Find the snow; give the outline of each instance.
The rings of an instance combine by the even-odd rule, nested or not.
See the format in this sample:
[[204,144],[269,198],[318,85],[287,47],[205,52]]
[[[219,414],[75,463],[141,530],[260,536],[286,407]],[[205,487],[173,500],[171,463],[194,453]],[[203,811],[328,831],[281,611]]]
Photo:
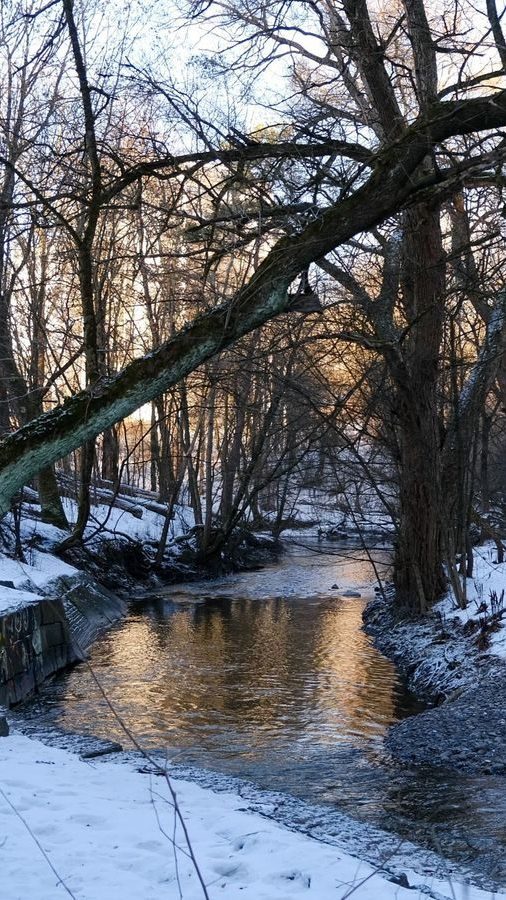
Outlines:
[[[51,900],[70,895],[79,900],[179,900],[195,900],[204,896],[180,826],[176,821],[166,778],[136,770],[134,763],[81,759],[76,755],[15,733],[0,739],[0,898],[7,900],[24,900],[28,895],[41,900]],[[217,792],[182,779],[172,781],[211,900],[224,899],[287,900],[301,896],[321,900],[342,900],[352,894],[361,900],[413,900],[414,896],[482,900],[491,894],[456,880],[441,881],[444,860],[431,877],[402,866],[410,886],[409,890],[342,849],[286,827],[247,808],[248,801],[237,793]],[[40,600],[57,577],[78,572],[56,556],[31,548],[24,563],[0,554],[0,580],[14,583],[14,588],[0,587],[0,613]],[[475,551],[475,577],[467,582],[468,608],[460,612],[449,594],[436,610],[443,619],[456,619],[461,626],[484,615],[483,604],[490,610],[490,592],[500,595],[506,584],[506,565],[495,565],[495,547],[488,545]],[[141,520],[118,508],[94,507],[89,536],[105,521],[106,535],[126,535],[137,540],[157,540],[164,516],[144,508]],[[330,574],[318,556],[307,583],[294,558],[291,570],[291,588],[302,596],[332,590]],[[506,658],[506,616],[499,615],[489,652]],[[171,530],[174,541],[194,524],[189,508],[179,507]],[[28,528],[49,545],[64,535],[52,526],[29,520]],[[341,577],[368,591],[360,576],[360,564],[347,562]],[[220,594],[247,590],[246,578],[232,575],[220,588]],[[278,588],[273,568],[266,573],[265,595],[273,596]],[[406,852],[401,859],[415,867],[415,853]],[[279,583],[280,593],[287,585]]]
[[[93,541],[94,537],[100,540],[123,537],[135,540],[157,543],[166,518],[161,512],[164,508],[164,504],[156,503],[160,508],[160,513],[147,508],[145,504],[155,504],[157,496],[147,498],[141,495],[131,496],[120,494],[117,499],[128,502],[141,515],[140,519],[129,511],[108,504],[92,502],[90,519],[85,532],[85,539]],[[40,508],[37,504],[25,503],[23,507],[23,517],[21,525],[23,541],[30,541],[40,538],[49,546],[62,541],[68,537],[68,533],[52,525],[43,522],[37,517],[40,513]],[[169,543],[187,533],[195,525],[193,510],[188,506],[176,503],[169,531]],[[68,498],[63,498],[62,503],[68,520],[71,524],[77,520],[77,502]],[[3,520],[9,522],[9,515]]]
[[0,554],[0,582],[10,581],[15,587],[7,587],[0,584],[0,613],[14,610],[24,605],[40,601],[41,595],[50,591],[50,586],[54,579],[61,576],[77,574],[77,570],[52,554],[31,550],[29,562],[22,562]]
[[2,580],[11,580],[17,588],[29,583],[38,587],[43,587],[57,577],[65,575],[69,576],[77,574],[77,570],[54,555],[34,550],[30,553],[29,561],[23,562],[1,555],[0,560],[0,576]]
[[[104,529],[106,536],[128,537],[134,540],[158,543],[166,519],[163,515],[146,508],[142,510],[142,519],[137,518],[125,510],[101,504],[92,507],[91,519],[86,531],[86,537],[93,535],[99,530]],[[176,505],[169,531],[169,542],[173,541],[189,531],[194,525],[194,519],[193,512],[189,506]],[[70,508],[70,520],[76,519],[76,505],[71,501],[67,501]],[[135,505],[139,503],[139,498],[135,498]]]
[[[475,642],[479,633],[484,629],[487,634],[487,653],[506,660],[506,563],[498,564],[496,545],[490,542],[473,549],[474,565],[473,577],[466,579],[467,608],[463,610],[457,607],[453,594],[450,591],[434,609],[444,621],[451,620],[467,628],[469,639]],[[491,599],[495,595],[497,604]]]
[[378,627],[373,618],[368,620],[367,630],[375,636],[375,643],[389,658],[393,659],[406,678],[409,687],[419,696],[437,702],[443,697],[449,698],[471,687],[488,675],[504,679],[504,662],[506,658],[506,563],[497,564],[497,548],[492,541],[473,548],[474,564],[474,575],[465,581],[467,604],[465,609],[460,609],[451,590],[434,606],[429,614],[416,620],[391,618],[389,603],[385,608],[379,597],[376,602],[385,609],[387,617]]
[[[27,604],[39,602],[42,595],[51,594],[53,582],[59,577],[78,575],[79,571],[50,552],[53,547],[65,539],[69,534],[36,518],[38,507],[25,503],[21,529],[22,542],[25,549],[26,562],[20,562],[0,552],[0,582],[11,582],[14,587],[0,586],[0,613],[14,611]],[[105,540],[113,540],[120,537],[143,542],[157,543],[164,525],[164,516],[146,508],[142,508],[142,518],[137,518],[128,511],[106,505],[92,506],[92,513],[85,534],[89,546]],[[194,525],[193,513],[189,507],[176,506],[169,533],[170,550],[175,556],[178,552],[177,540]],[[76,520],[78,506],[73,500],[63,499],[65,511],[70,521]],[[134,507],[143,502],[143,498],[128,498]],[[12,527],[11,517],[9,513],[3,520],[7,528]],[[35,549],[35,543],[43,549]]]
[[29,604],[38,602],[42,599],[40,595],[26,590],[15,589],[3,586],[0,586],[0,613],[4,614],[8,612],[13,612]]
[[[322,488],[296,489],[287,505],[284,516],[295,520],[299,527],[284,529],[283,536],[300,536],[302,527],[305,534],[316,534],[320,531],[327,532],[332,530],[349,534],[364,533],[393,533],[394,523],[385,504],[374,490],[362,485],[360,494],[356,495],[352,505],[345,493],[330,493]],[[386,486],[383,492],[387,504],[396,505]],[[275,519],[275,513],[264,512],[264,516],[267,521]]]
[[[6,900],[51,900],[70,895],[79,900],[178,900],[195,900],[204,896],[179,823],[175,824],[174,809],[166,779],[109,761],[85,761],[70,753],[16,734],[0,739],[0,849],[2,897]],[[215,793],[188,781],[172,781],[194,852],[211,900],[224,897],[228,900],[290,900],[299,896],[321,900],[343,900],[352,893],[359,900],[410,900],[420,895],[461,900],[485,900],[489,893],[456,881],[446,882],[406,871],[410,889],[399,886],[342,850],[288,829],[244,808],[244,799],[233,793]]]

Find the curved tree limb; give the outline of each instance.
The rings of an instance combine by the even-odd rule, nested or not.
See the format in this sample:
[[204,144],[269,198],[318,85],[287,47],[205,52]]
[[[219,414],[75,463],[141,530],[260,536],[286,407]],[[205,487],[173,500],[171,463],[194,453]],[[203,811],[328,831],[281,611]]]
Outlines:
[[67,454],[172,386],[204,362],[247,334],[289,308],[288,289],[293,280],[308,266],[357,234],[368,230],[400,210],[417,188],[417,171],[431,147],[449,137],[506,126],[506,90],[484,98],[435,104],[380,155],[368,181],[353,194],[326,210],[298,234],[282,238],[267,255],[250,280],[231,303],[208,312],[149,354],[134,361],[113,379],[103,379],[8,437],[0,445],[0,512],[6,511],[15,492],[42,468]]

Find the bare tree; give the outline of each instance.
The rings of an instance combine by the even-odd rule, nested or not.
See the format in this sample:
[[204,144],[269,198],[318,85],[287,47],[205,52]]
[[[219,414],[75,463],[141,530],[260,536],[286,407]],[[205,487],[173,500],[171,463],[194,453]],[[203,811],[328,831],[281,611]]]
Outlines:
[[[8,437],[0,444],[0,508],[6,510],[15,491],[44,467],[81,446],[89,446],[83,454],[83,491],[94,462],[90,442],[146,403],[154,403],[159,424],[171,409],[179,409],[177,453],[192,446],[192,422],[181,396],[171,408],[158,399],[188,375],[275,317],[318,305],[311,285],[316,263],[332,291],[345,301],[337,339],[383,360],[393,397],[384,407],[385,428],[395,434],[399,469],[400,523],[396,553],[396,579],[399,601],[423,612],[443,589],[443,564],[460,548],[464,502],[461,486],[474,464],[467,438],[478,422],[501,362],[506,304],[500,268],[495,273],[496,290],[486,295],[481,326],[466,378],[448,387],[445,365],[454,256],[463,257],[463,246],[452,245],[451,207],[459,197],[495,191],[502,178],[505,147],[500,130],[506,123],[506,91],[501,87],[504,41],[495,5],[486,4],[490,21],[473,23],[476,36],[469,45],[460,32],[460,18],[409,0],[380,12],[365,0],[300,4],[215,2],[193,11],[227,27],[233,55],[228,71],[243,84],[288,60],[292,90],[278,102],[278,125],[249,133],[229,115],[207,117],[205,102],[198,103],[165,76],[131,64],[127,78],[106,76],[85,57],[86,36],[72,3],[62,0],[61,11],[79,91],[69,127],[60,117],[58,135],[48,140],[53,179],[28,168],[24,158],[3,157],[4,170],[23,184],[24,201],[65,237],[81,301],[85,364],[85,389]],[[228,481],[223,507],[228,523],[234,518],[243,474],[237,464],[239,437],[246,427],[227,413],[226,435],[216,417],[219,385],[200,425],[208,496],[200,514],[208,538],[212,530],[212,468],[221,449]],[[100,276],[116,264],[118,246],[109,254],[104,234],[128,223],[117,280],[125,303],[141,294],[154,347],[141,346],[131,314],[124,354],[115,351],[116,365],[104,366],[100,353],[113,334],[103,325],[115,303]],[[488,51],[488,71],[477,74],[476,60],[491,36],[496,46]],[[141,97],[144,115],[135,130],[125,111],[130,97],[137,114]],[[170,261],[156,272],[150,261],[155,246]],[[194,486],[195,510],[201,501],[192,460],[185,469]],[[183,466],[171,461],[169,502]],[[76,536],[82,535],[89,503],[84,492]],[[164,110],[176,135],[159,134]],[[111,71],[125,56],[116,47],[109,60]],[[160,328],[159,313],[166,300],[172,312]],[[5,202],[10,212],[21,207],[14,194]],[[328,337],[322,311],[321,340]],[[52,33],[63,33],[59,16]],[[55,15],[53,4],[39,15]],[[127,242],[137,249],[128,259]],[[162,443],[169,435],[158,425]]]

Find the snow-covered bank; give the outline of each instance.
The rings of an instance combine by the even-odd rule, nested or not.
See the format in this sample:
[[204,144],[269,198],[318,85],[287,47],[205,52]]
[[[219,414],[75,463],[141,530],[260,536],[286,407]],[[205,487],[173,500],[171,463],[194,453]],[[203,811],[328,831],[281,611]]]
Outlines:
[[379,595],[369,604],[364,613],[365,630],[373,636],[376,646],[395,663],[406,679],[411,690],[422,699],[432,703],[446,700],[502,667],[502,660],[506,660],[506,563],[496,564],[497,553],[494,545],[489,543],[474,549],[474,576],[466,581],[467,609],[459,609],[450,591],[428,614],[415,620],[399,617],[392,591],[387,591],[386,601]]
[[79,660],[100,633],[110,626],[125,614],[126,603],[102,587],[87,574],[76,569],[49,552],[42,552],[27,543],[23,561],[0,553],[0,704],[7,706],[20,702],[38,690],[46,679]]
[[[175,829],[174,809],[165,779],[109,762],[82,761],[75,755],[16,734],[0,740],[0,847],[2,896],[9,900],[24,900],[28,896],[49,900],[70,895],[79,900],[158,900],[162,897],[195,900],[204,897],[179,824]],[[491,895],[474,887],[405,871],[404,887],[375,872],[371,867],[339,849],[291,831],[244,808],[244,800],[236,794],[215,793],[188,782],[172,782],[210,898],[285,900],[303,895],[321,900],[343,900],[352,893],[361,900],[410,900],[415,892],[437,898],[481,900]]]
[[39,602],[43,595],[51,592],[51,585],[54,580],[62,576],[75,576],[79,571],[52,554],[34,550],[30,553],[28,561],[24,562],[0,554],[0,614],[14,610],[27,604]]
[[470,646],[476,647],[481,654],[489,657],[492,663],[497,658],[506,660],[506,563],[497,564],[497,548],[492,542],[474,549],[474,568],[473,577],[466,580],[467,607],[463,610],[458,608],[450,592],[445,597],[435,608],[436,613],[441,619],[443,626],[449,622],[461,626]]
[[[302,536],[334,540],[357,539],[382,537],[387,540],[396,532],[387,493],[387,502],[382,502],[377,493],[369,492],[351,504],[345,493],[337,495],[335,490],[311,489],[298,489],[288,506],[285,526],[282,532],[282,538],[296,538]],[[265,513],[264,517],[267,522],[274,519],[274,514]],[[391,497],[392,507],[395,501]]]
[[414,694],[439,706],[395,725],[388,735],[387,746],[396,757],[412,763],[456,768],[471,772],[506,773],[506,721],[503,710],[506,699],[506,563],[497,564],[495,545],[487,544],[475,549],[474,575],[466,583],[467,607],[459,610],[450,592],[427,615],[415,621],[398,619],[392,594],[385,600],[378,597],[366,608],[364,615],[365,627],[379,649],[396,663]]

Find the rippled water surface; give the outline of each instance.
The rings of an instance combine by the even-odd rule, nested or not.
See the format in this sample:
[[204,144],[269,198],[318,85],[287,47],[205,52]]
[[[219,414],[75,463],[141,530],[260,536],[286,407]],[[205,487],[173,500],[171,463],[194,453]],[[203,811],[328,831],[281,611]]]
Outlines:
[[[171,760],[249,779],[262,789],[273,789],[345,812],[431,846],[505,880],[506,795],[501,777],[468,778],[434,771],[417,772],[394,765],[384,754],[382,740],[388,725],[417,710],[389,661],[375,650],[361,628],[361,616],[377,574],[386,575],[389,559],[388,550],[372,550],[373,566],[363,550],[334,545],[319,553],[316,546],[294,546],[279,563],[262,571],[167,589],[157,598],[136,604],[128,618],[105,635],[92,649],[91,665],[120,716],[146,747],[167,748]],[[26,714],[65,729],[117,739],[125,744],[124,735],[97,689],[87,668],[82,665],[53,681]],[[352,588],[360,597],[342,596]]]

